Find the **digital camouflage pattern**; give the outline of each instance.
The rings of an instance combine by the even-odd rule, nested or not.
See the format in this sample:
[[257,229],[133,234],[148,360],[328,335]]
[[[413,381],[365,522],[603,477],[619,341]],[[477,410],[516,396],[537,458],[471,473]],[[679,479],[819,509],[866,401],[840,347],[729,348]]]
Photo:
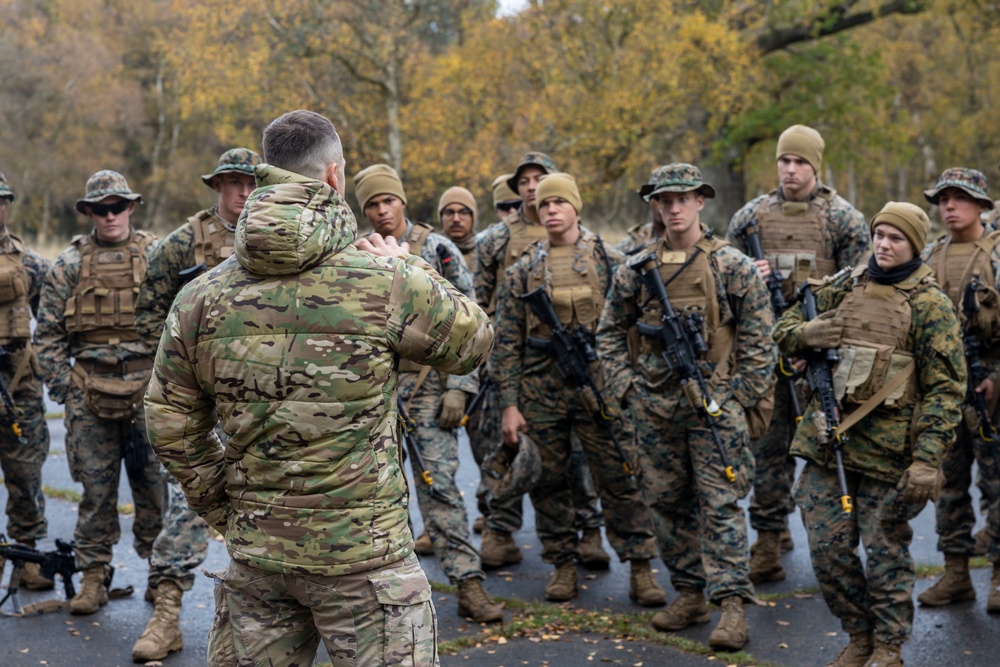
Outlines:
[[651,222],[642,223],[635,225],[627,230],[626,235],[613,248],[624,255],[628,255],[636,251],[647,243],[654,239],[654,224]]
[[673,163],[657,168],[651,176],[649,182],[640,189],[640,197],[648,203],[654,195],[665,192],[696,192],[707,198],[715,198],[715,189],[705,181],[699,168],[693,165],[685,163]]
[[232,562],[227,571],[216,573],[216,612],[209,638],[209,664],[243,667],[258,665],[312,665],[321,638],[334,664],[377,665],[396,667],[434,667],[438,666],[436,616],[432,602],[430,586],[414,555],[400,561],[380,566],[377,570],[334,577],[311,575],[291,578]]
[[[609,542],[622,561],[643,560],[655,557],[656,549],[651,526],[639,488],[628,479],[608,434],[587,412],[571,379],[561,378],[549,353],[527,345],[528,307],[518,296],[527,292],[533,261],[542,248],[548,251],[548,241],[533,246],[507,271],[499,293],[496,321],[498,341],[490,362],[499,390],[501,407],[517,405],[528,425],[527,435],[537,444],[542,461],[542,477],[530,493],[536,516],[536,529],[543,546],[542,559],[557,566],[575,557],[579,539],[574,523],[575,511],[570,479],[574,455],[570,434],[578,437],[601,501]],[[573,266],[578,271],[596,271],[599,285],[609,284],[612,267],[621,260],[621,255],[608,248],[609,266],[595,244],[591,250],[592,233],[583,231],[575,246],[579,254]],[[589,368],[596,381],[601,377],[601,366],[595,361]],[[635,461],[628,462],[635,470]]]
[[182,591],[190,591],[194,584],[195,570],[207,559],[208,549],[209,529],[207,523],[189,508],[182,489],[175,479],[171,478],[167,482],[168,499],[163,517],[163,525],[153,544],[150,559],[150,585],[155,588],[164,580],[173,581]]
[[[961,406],[965,395],[966,369],[960,333],[955,313],[947,296],[934,284],[913,293],[909,301],[912,317],[905,350],[914,354],[917,364],[917,381],[921,391],[920,414],[914,426],[915,440],[911,443],[911,424],[914,407],[881,405],[859,421],[849,432],[850,437],[842,451],[845,468],[890,484],[897,483],[914,458],[937,467],[954,439],[954,431],[961,416]],[[775,325],[774,336],[783,353],[790,356],[800,356],[804,348],[802,330],[805,324],[800,305],[790,307]],[[805,418],[795,433],[791,453],[827,468],[834,466],[833,453],[817,443],[815,422]],[[837,309],[852,287],[853,279],[850,273],[844,273],[816,292],[817,312],[821,313]],[[809,416],[818,410],[818,400],[814,397],[803,409]]]
[[132,191],[123,175],[113,170],[101,170],[90,176],[86,183],[84,197],[76,201],[76,210],[85,215],[85,204],[92,203],[97,203],[110,196],[119,196],[127,200],[142,202],[141,195]]
[[950,168],[943,171],[933,189],[924,191],[925,198],[932,204],[937,205],[941,192],[948,188],[958,188],[985,205],[987,209],[994,209],[994,202],[988,195],[988,181],[985,175],[978,170],[967,168]]
[[0,171],[0,199],[6,198],[11,201],[15,200],[15,196],[4,174]]
[[554,162],[548,155],[540,152],[529,152],[522,157],[512,175],[506,181],[508,188],[514,193],[518,192],[517,182],[521,169],[528,166],[536,166],[542,168],[546,174],[555,173],[559,171]]
[[[24,359],[25,355],[31,355],[29,340],[13,341],[3,349],[6,353],[0,360],[0,374],[14,401],[17,420],[22,430],[24,443],[11,431],[7,416],[0,419],[0,466],[8,493],[6,534],[12,539],[22,543],[43,539],[47,533],[47,522],[45,516],[45,499],[42,489],[42,468],[49,451],[49,434],[46,423],[41,376],[37,372],[37,362]],[[37,314],[42,283],[51,262],[24,247],[20,242],[15,243],[5,226],[0,226],[0,255],[18,255],[28,280],[27,296],[32,311]],[[11,384],[17,369],[26,365],[26,373],[15,387]],[[5,181],[0,181],[0,197],[14,195],[4,193]]]
[[[358,228],[348,205],[330,186],[265,164],[256,168],[258,188],[250,197],[237,227],[236,255],[182,288],[168,317],[146,400],[151,441],[161,461],[182,486],[191,508],[224,534],[230,555],[238,563],[270,572],[328,577],[370,571],[405,558],[412,552],[412,536],[408,528],[407,491],[400,460],[400,424],[395,405],[399,357],[455,374],[468,374],[483,363],[492,344],[493,328],[484,312],[442,278],[422,258],[376,258],[353,247]],[[229,439],[224,447],[211,432],[217,414]]]
[[[787,515],[794,511],[791,491],[795,466],[787,451],[795,428],[786,382],[778,377],[775,396],[775,408],[769,428],[765,435],[751,444],[757,463],[757,473],[750,505],[750,521],[755,530],[776,532],[787,528]],[[816,248],[817,255],[834,257],[837,270],[864,263],[870,251],[870,236],[863,214],[840,196],[834,196],[827,211],[825,239],[832,239],[834,248]],[[743,253],[750,255],[743,238],[747,230],[754,223],[754,215],[760,206],[771,194],[755,198],[742,207],[732,218],[725,238]],[[823,185],[819,185],[810,198],[834,192]],[[775,192],[780,200],[785,201],[779,187]]]
[[629,331],[641,315],[645,300],[639,274],[625,265],[617,269],[598,329],[597,346],[603,365],[607,400],[613,405],[628,404],[636,425],[635,446],[641,461],[641,481],[662,557],[676,586],[707,590],[710,599],[718,600],[735,595],[752,599],[754,590],[749,580],[746,521],[737,501],[747,494],[755,470],[743,411],[755,406],[767,392],[776,359],[776,348],[770,336],[772,317],[768,294],[759,273],[747,257],[727,245],[712,251],[709,263],[714,278],[721,322],[733,322],[736,330],[735,357],[728,380],[711,385],[715,364],[704,358],[698,364],[721,411],[717,428],[729,463],[738,475],[735,485],[725,479],[717,448],[703,420],[683,395],[678,377],[659,353],[640,353],[632,364],[627,341]]
[[[72,478],[84,486],[74,538],[77,564],[81,569],[111,562],[113,546],[120,537],[117,503],[119,482],[121,473],[122,444],[127,434],[128,423],[100,419],[85,405],[83,394],[71,378],[71,359],[109,364],[150,358],[141,340],[123,341],[114,345],[86,342],[78,334],[68,334],[65,317],[66,305],[81,277],[81,255],[76,245],[72,245],[61,253],[46,276],[41,294],[35,334],[35,345],[49,395],[54,401],[65,404],[66,452]],[[135,504],[134,534],[136,551],[143,558],[149,558],[153,542],[161,527],[165,487],[162,472],[150,450],[143,480],[130,481]],[[143,446],[146,446],[143,409],[140,405],[132,414]],[[138,380],[146,375],[148,371],[135,371],[122,375],[112,375],[127,380]],[[92,231],[90,240],[99,247],[127,247],[131,239],[112,245],[100,244]],[[146,250],[147,262],[156,245],[151,243]],[[104,187],[102,179],[111,177],[94,175],[99,187]]]
[[255,167],[261,163],[261,157],[255,152],[246,148],[234,148],[226,151],[219,158],[217,167],[211,174],[201,175],[203,182],[210,187],[215,176],[226,173],[238,173],[251,176],[255,175]]

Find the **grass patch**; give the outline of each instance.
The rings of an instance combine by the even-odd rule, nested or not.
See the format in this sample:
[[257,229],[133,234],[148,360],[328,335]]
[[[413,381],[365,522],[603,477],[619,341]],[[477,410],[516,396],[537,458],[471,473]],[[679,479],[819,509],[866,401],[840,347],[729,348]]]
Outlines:
[[82,498],[81,494],[75,490],[59,489],[43,485],[42,489],[45,496],[47,497],[78,504]]
[[64,419],[64,412],[48,412],[44,415],[46,420],[53,419]]

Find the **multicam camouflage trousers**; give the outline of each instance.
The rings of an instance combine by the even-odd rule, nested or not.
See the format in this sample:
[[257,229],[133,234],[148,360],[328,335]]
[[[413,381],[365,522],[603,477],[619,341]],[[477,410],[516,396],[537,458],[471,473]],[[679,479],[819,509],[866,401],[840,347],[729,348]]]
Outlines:
[[[574,432],[572,436],[572,451],[569,479],[575,516],[574,523],[576,530],[598,529],[604,524],[597,491],[580,441]],[[498,393],[495,388],[484,397],[482,409],[478,409],[471,415],[467,430],[475,459],[479,464],[502,440],[501,422]],[[485,501],[485,488],[481,483],[477,496],[479,511],[488,518],[487,524],[491,529],[511,533],[521,530],[523,520],[522,497],[516,498],[488,507]]]
[[[14,433],[8,414],[0,415],[0,463],[8,496],[6,508],[8,537],[22,543],[40,540],[47,536],[47,524],[45,516],[45,500],[42,489],[42,468],[49,451],[49,434],[46,422],[41,380],[30,376],[21,381],[12,397],[16,407],[16,417],[22,432],[20,440]],[[4,381],[10,383],[10,373],[4,372]]]
[[169,580],[185,591],[191,590],[194,583],[194,570],[207,558],[209,527],[205,521],[190,509],[179,483],[171,477],[168,481],[168,506],[163,518],[163,527],[153,544],[150,566],[149,585],[156,588],[162,580]]
[[662,558],[670,571],[673,587],[705,590],[713,602],[735,595],[748,599],[755,595],[750,579],[745,511],[736,503],[748,494],[754,473],[754,460],[749,445],[742,408],[731,399],[722,405],[722,414],[716,418],[716,427],[729,465],[733,466],[738,481],[730,483],[726,478],[718,447],[704,421],[689,405],[679,391],[668,394],[654,394],[635,384],[627,399],[635,418],[635,442],[640,455],[643,488]]
[[610,437],[583,409],[576,391],[561,377],[522,377],[519,408],[528,426],[527,435],[537,444],[542,462],[542,477],[530,494],[536,516],[536,529],[543,546],[542,559],[557,566],[576,557],[579,538],[574,523],[575,512],[570,482],[573,455],[571,432],[578,436],[590,470],[596,481],[610,544],[622,561],[651,559],[657,555],[651,523],[639,487],[628,478]]
[[[66,393],[65,413],[67,458],[73,480],[83,485],[83,495],[79,505],[77,525],[74,534],[77,567],[81,569],[111,562],[113,546],[120,539],[120,527],[117,507],[119,482],[122,471],[122,449],[130,424],[124,421],[109,421],[98,418],[86,407],[81,390],[71,383]],[[150,558],[154,541],[161,530],[165,496],[165,475],[146,439],[144,411],[140,405],[134,414],[137,435],[148,451],[148,459],[141,480],[129,480],[135,507],[133,529],[135,550],[141,558]]]
[[946,452],[942,462],[942,470],[946,479],[936,506],[937,533],[939,537],[938,549],[945,554],[971,556],[974,544],[972,533],[975,522],[975,515],[969,490],[972,483],[972,465],[978,463],[982,487],[987,487],[984,496],[993,496],[986,513],[986,529],[993,538],[988,547],[987,558],[994,563],[1000,563],[1000,504],[994,489],[1000,480],[1000,451],[995,443],[984,441],[977,431],[970,430],[968,423],[978,423],[973,414],[971,419],[963,420],[956,431],[956,441]]
[[416,422],[416,428],[412,435],[433,480],[433,493],[421,479],[415,479],[418,502],[427,531],[445,574],[453,584],[469,578],[485,579],[478,553],[471,542],[469,525],[464,499],[457,487],[455,477],[458,467],[458,441],[454,431],[440,429],[437,425],[437,415],[441,392],[437,373],[431,372],[420,386],[416,397],[410,398],[416,383],[417,373],[400,373],[399,392],[411,418]]
[[787,528],[787,516],[795,510],[791,494],[795,469],[795,460],[787,454],[795,426],[795,422],[788,394],[788,382],[780,375],[775,390],[775,409],[767,434],[750,444],[757,464],[749,510],[751,526],[758,531],[778,532]]
[[283,574],[265,571],[231,561],[228,570],[214,573],[216,613],[209,637],[209,665],[213,667],[253,667],[257,665],[312,665],[321,638],[334,665],[430,667],[438,665],[436,617],[429,584],[415,555],[377,570],[334,577]]
[[[794,498],[801,510],[809,541],[812,565],[828,608],[840,620],[843,630],[850,634],[874,632],[876,640],[898,645],[906,641],[911,633],[914,611],[912,597],[915,575],[909,548],[913,534],[909,523],[924,507],[901,502],[895,484],[879,481],[855,472],[846,473],[848,490],[853,499],[853,512],[844,513],[840,501],[841,494],[836,470],[823,467],[810,461],[806,465],[795,487]],[[866,561],[863,565],[858,552],[859,544],[865,549]]]

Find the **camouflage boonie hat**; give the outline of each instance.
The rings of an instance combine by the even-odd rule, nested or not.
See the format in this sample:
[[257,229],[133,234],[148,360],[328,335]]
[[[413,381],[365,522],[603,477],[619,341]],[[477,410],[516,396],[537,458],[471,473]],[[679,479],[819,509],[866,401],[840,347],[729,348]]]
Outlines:
[[924,191],[924,195],[929,203],[937,205],[942,191],[948,188],[956,188],[966,193],[975,199],[985,204],[988,209],[994,209],[994,203],[988,195],[988,182],[986,176],[978,170],[967,168],[949,168],[942,173],[933,189]]
[[536,444],[526,434],[520,433],[518,450],[513,450],[505,445],[500,445],[484,459],[482,466],[482,480],[485,487],[487,503],[502,502],[521,496],[533,489],[541,478],[542,470],[541,456]]
[[708,198],[714,198],[716,193],[713,187],[705,182],[699,169],[691,164],[681,163],[674,163],[660,167],[654,171],[649,183],[643,186],[639,192],[644,201],[649,202],[650,198],[656,194],[663,192],[686,192],[695,191]]
[[86,214],[84,204],[96,203],[110,196],[119,196],[127,200],[142,203],[141,195],[131,190],[124,176],[114,170],[101,170],[89,177],[86,183],[86,193],[84,197],[76,201],[76,210],[82,214]]
[[546,174],[555,173],[559,171],[554,162],[550,157],[543,153],[537,152],[529,152],[523,156],[512,176],[507,180],[507,184],[513,193],[518,193],[517,182],[521,171],[524,167],[531,166],[536,166],[542,168]]
[[0,171],[0,198],[9,198],[9,200],[13,201],[15,197],[13,192],[8,183],[4,174]]
[[246,148],[233,148],[223,153],[220,157],[216,169],[210,174],[202,175],[201,178],[207,186],[212,187],[212,179],[219,174],[230,173],[239,173],[255,177],[254,167],[261,164],[261,157],[255,152]]

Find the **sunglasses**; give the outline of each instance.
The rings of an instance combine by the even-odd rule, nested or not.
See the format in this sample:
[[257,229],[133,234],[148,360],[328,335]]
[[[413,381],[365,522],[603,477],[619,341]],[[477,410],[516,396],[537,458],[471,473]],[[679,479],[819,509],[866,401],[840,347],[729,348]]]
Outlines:
[[89,207],[91,212],[97,217],[106,217],[110,213],[114,215],[118,215],[125,211],[129,206],[131,202],[127,200],[123,200],[112,204],[90,204]]
[[498,210],[507,212],[512,211],[516,209],[520,206],[520,201],[516,202],[504,202],[498,203],[496,207]]

